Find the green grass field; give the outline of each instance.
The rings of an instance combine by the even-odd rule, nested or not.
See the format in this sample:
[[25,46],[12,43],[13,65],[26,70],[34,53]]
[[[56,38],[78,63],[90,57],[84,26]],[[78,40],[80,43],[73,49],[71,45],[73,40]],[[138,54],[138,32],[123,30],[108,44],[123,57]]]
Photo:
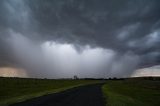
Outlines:
[[160,81],[142,80],[125,80],[123,81],[106,81],[106,84],[102,87],[104,94],[104,95],[106,99],[107,106],[160,106]]
[[[17,102],[24,101],[24,100],[40,96],[48,94],[62,91],[68,89],[78,86],[95,83],[99,83],[103,81],[95,80],[58,80],[42,79],[38,79],[8,78],[0,78],[0,106],[4,106]],[[104,95],[106,99],[107,106],[160,106],[160,81],[144,80],[114,80],[116,81],[111,80],[107,80],[105,84],[104,84],[102,88]]]
[[13,103],[18,102],[31,98],[41,96],[43,95],[52,93],[61,91],[78,86],[88,84],[101,82],[97,80],[58,80],[40,79],[31,79],[13,78],[0,78],[0,106],[3,105],[7,105]]

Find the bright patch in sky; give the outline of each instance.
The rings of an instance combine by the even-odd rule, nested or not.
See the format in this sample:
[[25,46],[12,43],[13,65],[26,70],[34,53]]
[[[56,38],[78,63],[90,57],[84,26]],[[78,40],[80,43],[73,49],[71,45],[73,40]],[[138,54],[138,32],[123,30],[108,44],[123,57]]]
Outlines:
[[147,68],[139,69],[135,71],[132,75],[132,77],[137,77],[150,76],[160,76],[160,66],[158,65],[156,66],[155,66]]
[[[94,77],[102,76],[104,73],[101,72],[102,71],[108,66],[115,55],[115,53],[113,50],[100,48],[92,48],[88,45],[84,46],[81,47],[81,50],[78,51],[74,46],[74,45],[66,43],[62,44],[51,41],[53,42],[50,42],[49,41],[42,44],[42,48],[44,53],[47,58],[46,57],[46,61],[49,61],[49,67],[57,71],[56,74],[60,74],[65,76],[62,77],[70,77],[74,75]],[[100,71],[101,74],[99,74]]]
[[28,77],[28,76],[25,70],[20,68],[6,67],[1,67],[0,70],[0,76],[3,77]]

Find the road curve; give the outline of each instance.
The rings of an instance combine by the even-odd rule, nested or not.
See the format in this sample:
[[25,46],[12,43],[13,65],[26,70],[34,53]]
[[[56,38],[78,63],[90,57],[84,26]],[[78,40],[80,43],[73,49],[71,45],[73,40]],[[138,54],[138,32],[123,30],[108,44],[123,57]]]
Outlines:
[[59,93],[51,94],[39,97],[22,102],[11,105],[9,106],[105,106],[105,102],[103,96],[101,88],[102,84],[96,84],[92,85],[89,85],[78,87],[68,90]]

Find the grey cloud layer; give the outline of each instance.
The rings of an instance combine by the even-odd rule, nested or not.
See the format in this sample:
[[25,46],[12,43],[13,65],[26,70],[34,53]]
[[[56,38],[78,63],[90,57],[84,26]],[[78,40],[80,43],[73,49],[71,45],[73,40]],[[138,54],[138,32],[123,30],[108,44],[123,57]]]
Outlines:
[[26,69],[28,71],[25,71],[29,77],[38,77],[59,78],[69,78],[75,75],[77,75],[80,77],[93,77],[97,78],[101,77],[126,77],[131,75],[133,70],[135,69],[138,64],[140,60],[140,57],[130,51],[122,55],[120,55],[116,52],[114,50],[105,48],[97,47],[92,47],[89,45],[79,45],[80,50],[75,48],[78,48],[74,45],[76,44],[66,43],[62,43],[55,41],[48,41],[44,42],[40,45],[36,45],[34,41],[26,37],[20,33],[14,32],[13,30],[9,30],[9,35],[10,35],[6,41],[10,46],[12,53],[10,53],[21,67]]
[[[5,43],[9,36],[9,30],[13,30],[13,32],[19,33],[27,38],[31,39],[39,45],[46,41],[57,41],[63,43],[67,42],[76,46],[78,50],[81,46],[78,45],[90,45],[94,47],[100,47],[106,49],[114,50],[119,58],[116,58],[119,63],[126,61],[130,64],[129,62],[134,63],[134,69],[143,66],[158,64],[160,63],[160,24],[160,1],[158,0],[97,0],[44,0],[1,0],[0,3],[0,50],[1,48],[0,55],[1,60],[0,63],[2,65],[15,63],[16,65],[15,61],[9,53],[7,53],[11,51],[10,44]],[[128,55],[134,57],[135,55],[135,60],[129,59]],[[128,67],[124,73],[131,73],[131,71],[127,71]],[[119,65],[119,67],[127,67],[122,65]],[[112,65],[117,64],[114,61]],[[145,60],[140,62],[140,59]],[[114,68],[109,70],[115,70]]]

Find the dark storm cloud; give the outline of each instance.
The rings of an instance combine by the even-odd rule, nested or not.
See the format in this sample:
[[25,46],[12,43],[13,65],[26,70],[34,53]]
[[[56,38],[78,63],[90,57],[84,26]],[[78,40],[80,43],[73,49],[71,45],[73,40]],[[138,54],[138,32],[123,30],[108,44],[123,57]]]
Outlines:
[[[44,0],[1,0],[0,3],[0,52],[1,64],[16,64],[16,61],[10,53],[11,49],[10,44],[7,43],[10,35],[17,33],[24,36],[27,39],[32,39],[36,44],[33,45],[40,45],[47,41],[57,41],[63,43],[69,43],[74,44],[78,51],[82,45],[89,45],[94,47],[98,47],[114,51],[117,55],[112,63],[111,68],[106,68],[112,70],[116,70],[119,68],[126,71],[122,73],[116,73],[115,76],[122,76],[121,74],[125,73],[129,74],[133,71],[127,71],[132,62],[135,66],[131,69],[137,68],[143,66],[150,65],[159,64],[160,60],[160,12],[160,1],[158,0],[97,0]],[[122,64],[119,64],[125,62],[123,63],[128,63],[128,67]],[[129,58],[129,56],[133,56],[134,60]],[[112,67],[112,65],[117,65],[117,67]]]
[[[130,49],[127,44],[127,42],[134,41],[138,39],[142,39],[154,30],[159,28],[158,24],[159,22],[160,16],[159,12],[160,8],[159,6],[160,2],[157,0],[150,1],[150,0],[139,1],[137,0],[132,1],[124,0],[117,1],[113,0],[101,0],[98,2],[95,0],[80,0],[82,1],[74,0],[62,0],[58,1],[48,1],[44,2],[34,1],[29,1],[30,7],[32,11],[32,16],[34,16],[38,23],[39,30],[43,31],[46,35],[47,32],[50,36],[48,36],[49,40],[54,34],[57,37],[64,37],[75,40],[76,39],[88,40],[98,44],[98,45],[122,51]],[[118,38],[121,36],[124,36],[123,40]],[[126,37],[125,34],[123,34],[126,33]]]

